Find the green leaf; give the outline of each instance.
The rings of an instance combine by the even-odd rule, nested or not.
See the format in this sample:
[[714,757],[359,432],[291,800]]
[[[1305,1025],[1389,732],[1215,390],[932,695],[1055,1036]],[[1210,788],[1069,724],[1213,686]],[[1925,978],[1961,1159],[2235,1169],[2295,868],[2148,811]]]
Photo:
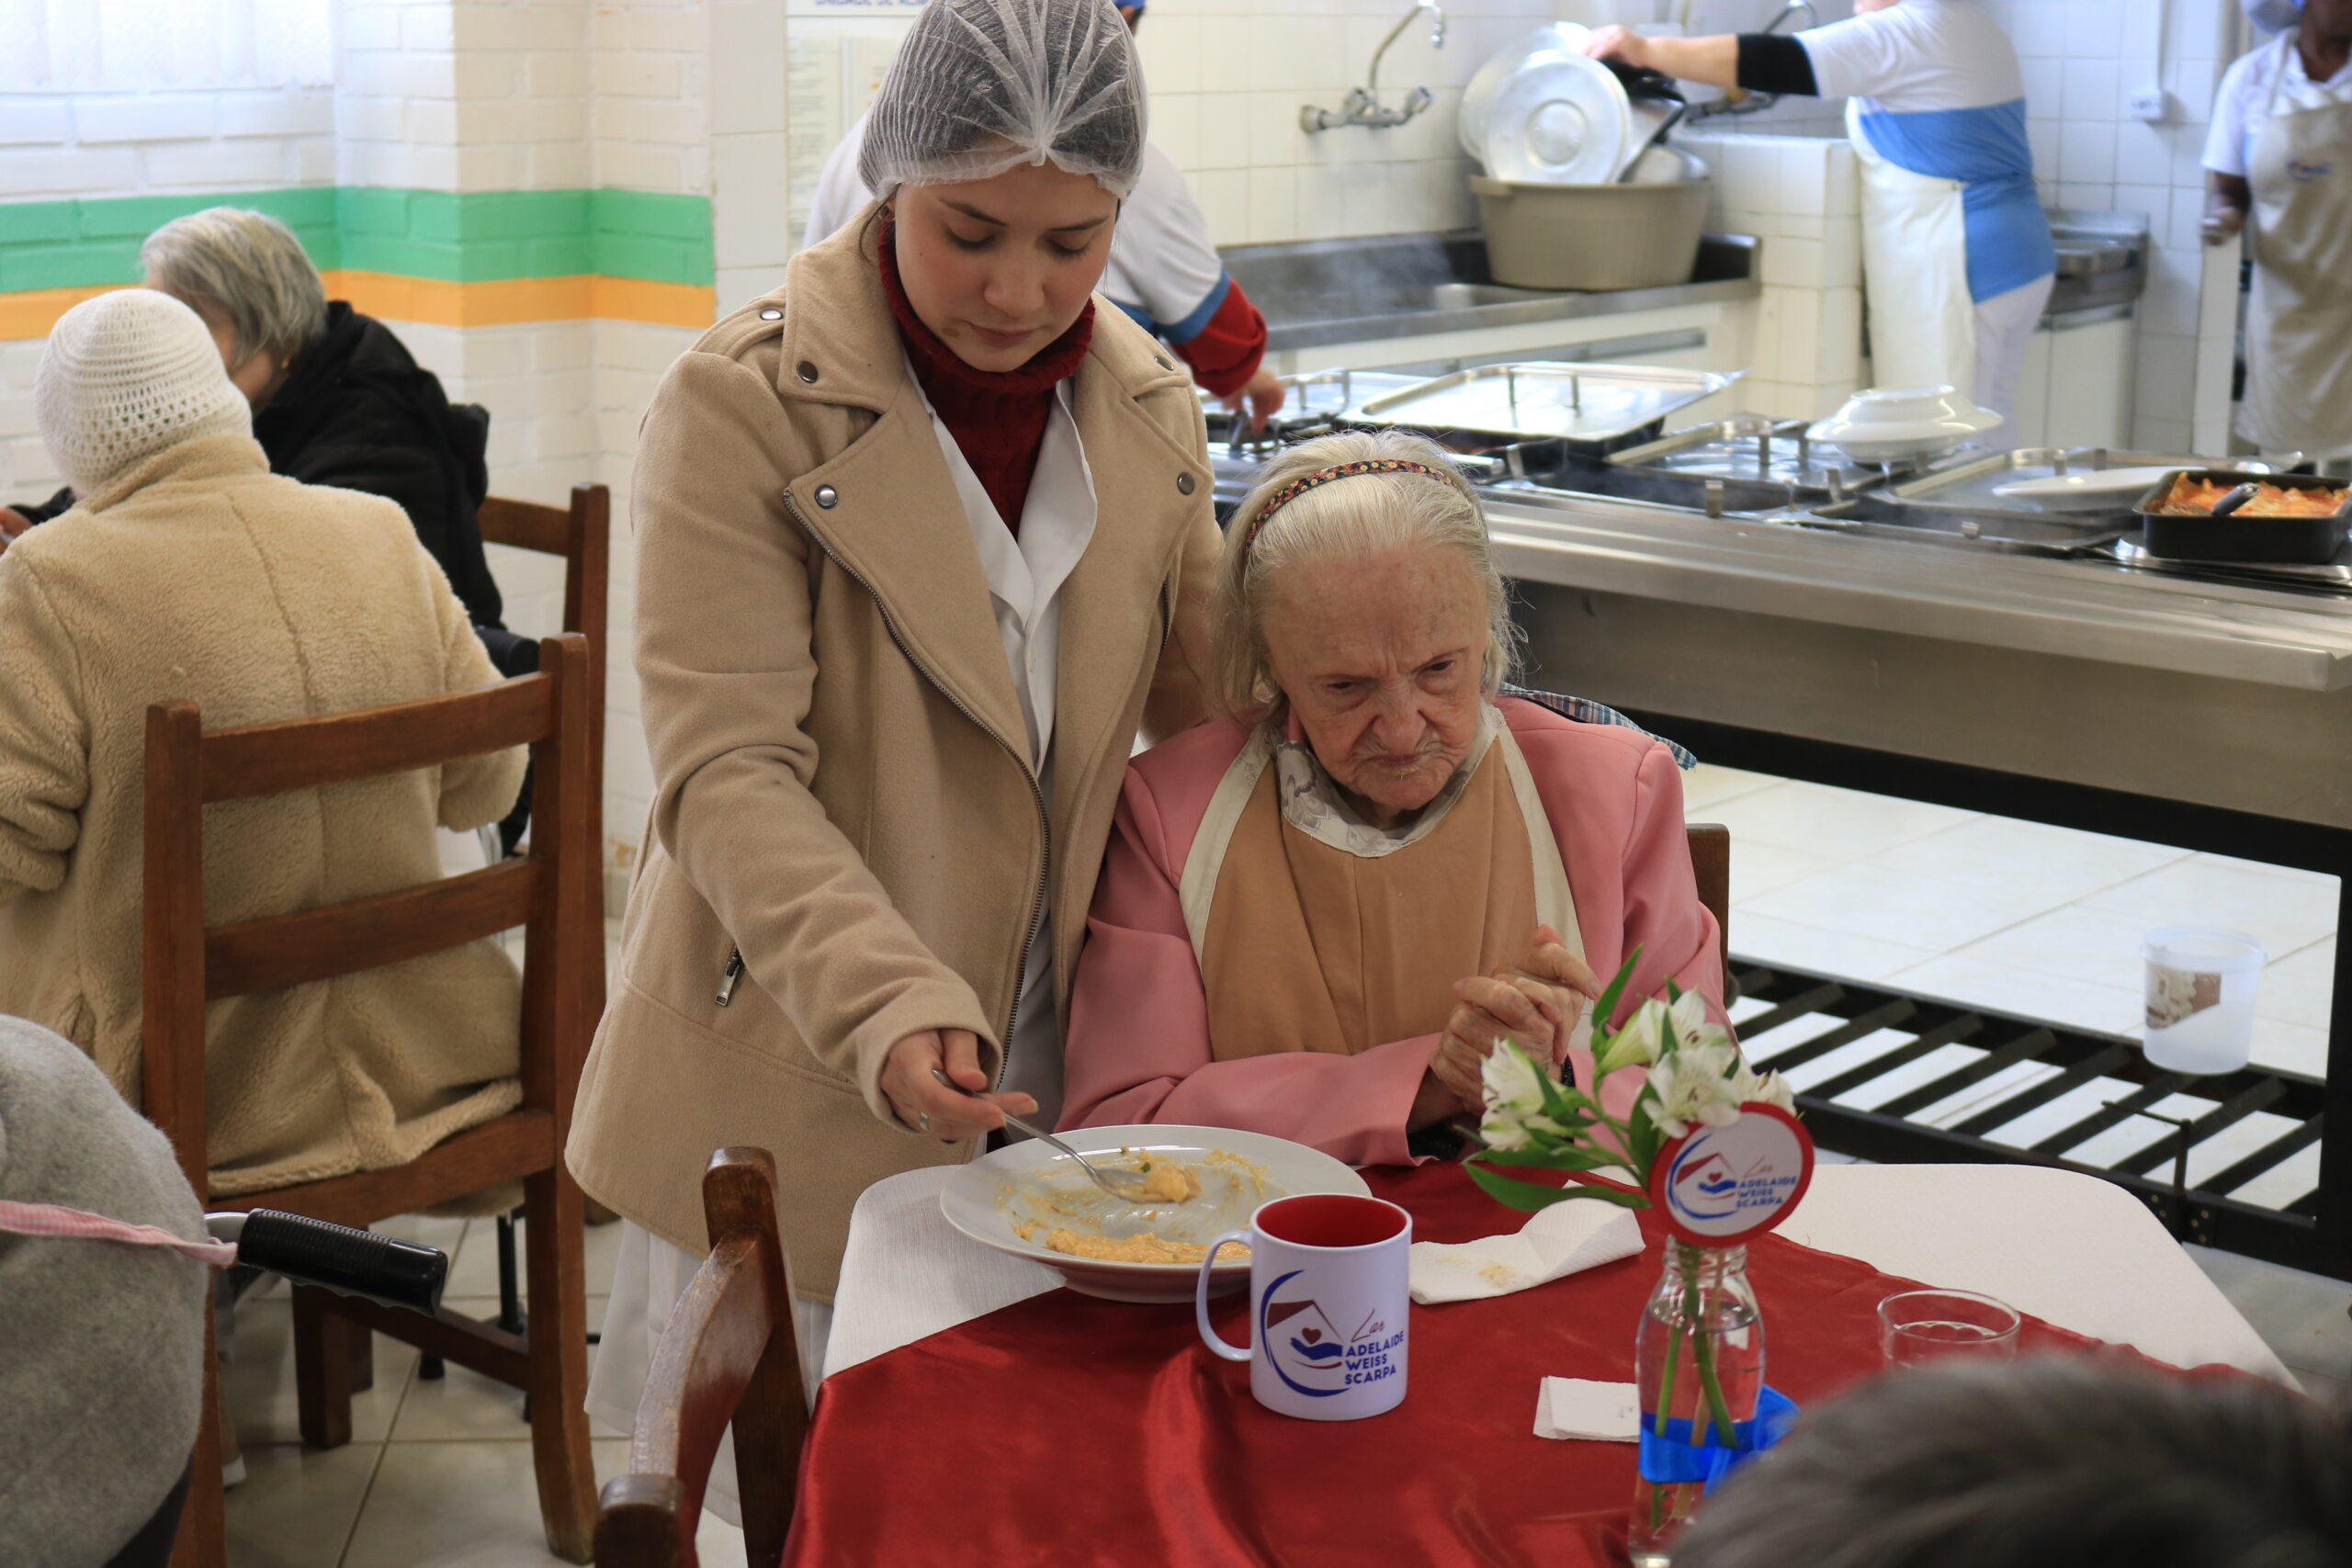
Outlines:
[[1648,1208],[1648,1200],[1641,1194],[1597,1185],[1575,1184],[1563,1188],[1519,1180],[1495,1173],[1472,1161],[1464,1166],[1471,1177],[1487,1194],[1507,1206],[1522,1212],[1534,1213],[1560,1202],[1579,1199],[1599,1199],[1630,1208]]
[[1602,1168],[1623,1163],[1617,1156],[1584,1148],[1566,1147],[1549,1151],[1523,1150],[1487,1150],[1478,1156],[1490,1164],[1571,1170],[1588,1170]]
[[1607,1030],[1622,997],[1629,984],[1642,952],[1638,944],[1627,958],[1596,1003],[1594,1015],[1596,1030]]
[[1645,1092],[1637,1100],[1628,1122],[1628,1154],[1633,1167],[1645,1180],[1663,1145],[1663,1135],[1651,1112],[1652,1097]]

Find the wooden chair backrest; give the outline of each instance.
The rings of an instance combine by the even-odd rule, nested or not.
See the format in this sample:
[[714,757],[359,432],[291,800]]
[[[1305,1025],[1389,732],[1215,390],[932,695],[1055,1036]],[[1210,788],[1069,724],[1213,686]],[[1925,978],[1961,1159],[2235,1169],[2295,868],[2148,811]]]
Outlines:
[[[526,928],[521,1071],[525,1107],[560,1116],[593,1024],[593,991],[561,981],[602,964],[601,890],[590,760],[589,645],[581,635],[544,639],[540,672],[473,692],[317,717],[204,732],[196,704],[159,704],[149,708],[145,759],[142,1070],[145,1112],[172,1136],[191,1186],[206,1194],[205,1008],[208,1000],[313,982],[415,958],[522,925]],[[435,766],[520,744],[529,744],[535,760],[532,852],[467,874],[325,907],[207,929],[203,903],[204,805],[266,796]]]
[[702,1187],[711,1252],[673,1310],[657,1348],[635,1422],[628,1473],[605,1483],[598,1509],[594,1560],[598,1568],[686,1568],[696,1562],[694,1540],[718,1444],[731,1421],[747,1558],[752,1568],[774,1568],[782,1559],[808,1416],[785,1259],[775,1221],[775,1166],[765,1149],[729,1147],[713,1153]]
[[567,508],[496,496],[486,497],[478,511],[478,524],[484,542],[561,557],[567,563],[562,630],[584,636],[590,643],[589,706],[592,716],[591,795],[599,806],[595,834],[599,866],[604,851],[601,807],[604,780],[609,588],[609,491],[603,483],[573,485]]
[[1717,919],[1720,938],[1719,945],[1726,987],[1730,982],[1728,924],[1730,909],[1729,868],[1731,845],[1728,829],[1719,824],[1689,824],[1687,833],[1700,901]]

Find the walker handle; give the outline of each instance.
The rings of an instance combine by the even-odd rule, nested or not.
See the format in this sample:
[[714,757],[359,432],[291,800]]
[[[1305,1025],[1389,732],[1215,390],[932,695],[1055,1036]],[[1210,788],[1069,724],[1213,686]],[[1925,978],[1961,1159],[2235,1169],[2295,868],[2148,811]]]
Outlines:
[[289,1213],[258,1209],[244,1213],[208,1215],[208,1227],[217,1238],[235,1241],[240,1263],[283,1275],[295,1281],[430,1315],[438,1309],[449,1262],[442,1251],[411,1242]]

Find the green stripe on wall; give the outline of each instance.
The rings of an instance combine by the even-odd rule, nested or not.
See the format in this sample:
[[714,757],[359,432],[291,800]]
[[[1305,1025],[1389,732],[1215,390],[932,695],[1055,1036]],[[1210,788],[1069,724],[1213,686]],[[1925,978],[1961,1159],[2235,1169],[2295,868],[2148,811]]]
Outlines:
[[0,292],[117,285],[139,280],[138,247],[147,233],[172,218],[220,204],[266,210],[289,224],[321,270],[345,268],[454,282],[483,282],[590,274],[697,286],[715,282],[710,201],[705,197],[604,189],[458,193],[388,187],[320,186],[270,191],[0,203]]

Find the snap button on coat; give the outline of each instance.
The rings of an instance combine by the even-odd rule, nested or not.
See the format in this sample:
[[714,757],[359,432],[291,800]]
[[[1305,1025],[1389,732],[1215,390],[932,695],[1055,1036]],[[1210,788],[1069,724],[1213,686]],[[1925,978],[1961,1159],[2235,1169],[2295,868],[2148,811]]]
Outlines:
[[814,491],[814,499],[820,508],[829,510],[834,507],[838,499],[838,493],[834,487],[828,485],[821,485]]
[[819,370],[813,362],[803,360],[797,365],[796,372],[799,379],[805,384],[814,385],[819,379]]
[[1180,472],[1176,479],[1177,488],[1182,494],[1189,496],[1195,491],[1195,481],[1193,476],[1189,472]]
[[762,310],[759,313],[759,319],[765,321],[773,321],[781,320],[784,313],[782,310],[775,307],[770,307]]

